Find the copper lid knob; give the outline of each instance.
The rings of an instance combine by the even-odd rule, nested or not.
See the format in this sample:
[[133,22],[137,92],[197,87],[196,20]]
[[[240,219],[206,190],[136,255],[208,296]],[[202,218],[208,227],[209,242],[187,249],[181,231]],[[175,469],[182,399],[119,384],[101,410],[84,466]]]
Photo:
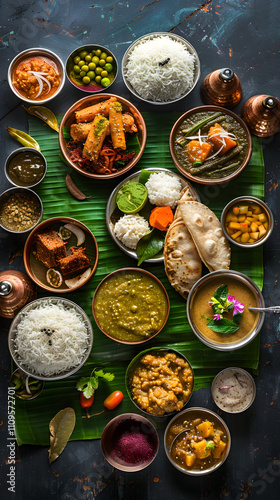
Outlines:
[[252,134],[261,137],[268,137],[273,135],[280,130],[280,102],[275,97],[261,94],[253,96],[247,100],[243,106],[241,113],[241,116],[248,126]]
[[13,271],[9,270],[9,271],[0,272],[0,316],[6,318],[13,318],[20,309],[28,302],[36,298],[36,286],[27,275],[19,271]]
[[201,94],[203,101],[207,104],[212,104],[222,106],[230,109],[237,105],[242,96],[242,89],[240,81],[231,68],[224,68],[213,71],[205,77],[201,86]]

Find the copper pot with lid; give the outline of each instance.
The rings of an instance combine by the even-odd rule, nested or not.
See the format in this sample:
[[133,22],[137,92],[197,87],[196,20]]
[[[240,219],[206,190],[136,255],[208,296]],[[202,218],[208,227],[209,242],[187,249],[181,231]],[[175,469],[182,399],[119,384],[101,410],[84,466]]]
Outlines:
[[224,68],[213,71],[205,77],[201,86],[201,94],[203,101],[207,104],[219,105],[230,109],[237,105],[242,96],[242,87],[239,79],[231,68]]
[[261,137],[268,137],[277,133],[280,129],[280,102],[273,96],[260,94],[253,96],[247,100],[243,106],[241,113],[241,116],[248,126],[252,134]]
[[0,272],[0,316],[6,318],[13,318],[19,310],[27,303],[35,299],[37,294],[37,288],[27,275],[19,271],[8,270],[6,271]]

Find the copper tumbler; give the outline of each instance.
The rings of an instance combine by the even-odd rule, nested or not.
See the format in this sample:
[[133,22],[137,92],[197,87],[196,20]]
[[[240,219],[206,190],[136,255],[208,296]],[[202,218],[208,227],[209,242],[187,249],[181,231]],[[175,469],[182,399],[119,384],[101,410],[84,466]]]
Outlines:
[[267,95],[255,95],[248,99],[243,106],[241,113],[241,116],[248,126],[252,134],[261,137],[268,137],[277,133],[280,129],[280,102],[275,97]]
[[213,71],[205,77],[201,86],[201,94],[203,101],[207,104],[211,104],[225,107],[230,109],[236,106],[241,99],[242,95],[242,87],[240,81],[231,68],[224,68]]

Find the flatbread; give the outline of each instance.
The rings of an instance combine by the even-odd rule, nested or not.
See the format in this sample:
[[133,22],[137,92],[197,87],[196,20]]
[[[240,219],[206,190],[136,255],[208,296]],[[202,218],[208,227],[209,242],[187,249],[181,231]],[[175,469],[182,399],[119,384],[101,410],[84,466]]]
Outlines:
[[231,256],[231,249],[228,241],[225,237],[219,220],[213,212],[206,206],[201,203],[194,201],[179,200],[178,204],[179,208],[179,212],[191,235],[201,259],[208,268],[210,272],[222,269],[229,269]]
[[202,275],[202,263],[190,234],[182,218],[178,218],[172,222],[167,232],[165,240],[164,251],[165,272],[172,286],[186,299],[191,288]]
[[[199,201],[200,203],[200,200],[197,194],[194,190],[188,183],[181,191],[181,195],[179,201]],[[180,217],[180,210],[178,204],[174,215],[174,219],[176,219]]]

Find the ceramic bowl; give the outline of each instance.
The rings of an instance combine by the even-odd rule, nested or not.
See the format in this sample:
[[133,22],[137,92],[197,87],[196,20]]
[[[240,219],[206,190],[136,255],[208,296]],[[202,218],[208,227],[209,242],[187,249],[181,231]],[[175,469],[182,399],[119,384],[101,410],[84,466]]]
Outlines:
[[[230,451],[231,443],[231,437],[230,432],[225,422],[219,415],[208,409],[199,407],[193,407],[185,410],[174,417],[169,423],[166,428],[164,436],[164,445],[166,456],[174,467],[181,472],[187,475],[196,476],[202,476],[213,472],[223,465],[227,458]],[[176,434],[171,431],[172,427],[179,425],[185,428],[188,419],[197,418],[206,419],[215,424],[215,421],[224,433],[226,446],[220,458],[215,459],[213,464],[206,465],[206,468],[195,468],[191,466],[187,468],[180,463],[180,461],[173,456],[172,451],[174,440],[177,434]]]
[[[135,472],[143,470],[151,464],[157,455],[159,447],[159,438],[156,430],[152,423],[147,419],[140,415],[132,413],[125,413],[114,418],[107,424],[103,431],[101,438],[101,448],[105,458],[112,466],[119,470],[127,472]],[[133,453],[133,445],[137,447],[137,434],[141,435],[141,442],[146,441],[151,447],[146,457],[138,456],[142,453],[140,448],[137,454]],[[130,448],[126,447],[126,455],[123,454],[119,444],[124,434],[132,441]]]
[[[246,325],[249,325],[249,331],[243,335],[238,336],[232,341],[232,334],[211,334],[212,338],[206,337],[197,325],[197,320],[194,319],[194,314],[198,311],[199,315],[205,314],[202,317],[206,326],[207,320],[206,315],[210,314],[212,318],[214,314],[210,306],[206,311],[202,310],[211,298],[215,291],[219,286],[227,284],[227,280],[230,280],[242,289],[247,291],[250,302],[249,307],[264,307],[265,305],[262,294],[258,286],[248,276],[233,270],[218,270],[210,273],[200,278],[192,288],[189,294],[186,307],[188,320],[191,327],[196,337],[206,345],[216,350],[228,352],[241,348],[248,344],[255,338],[262,328],[265,313],[261,312],[252,312],[248,311],[248,307],[245,303],[245,311],[247,316]],[[205,286],[211,286],[213,290],[208,298],[208,295],[203,300],[203,304],[197,302],[197,298]],[[234,299],[241,301],[237,294]],[[209,333],[213,332],[208,327]],[[229,287],[229,294],[231,294],[231,290]],[[242,326],[242,317],[240,324]]]
[[[5,191],[0,195],[0,227],[11,233],[18,234],[24,234],[29,232],[39,224],[42,218],[43,214],[43,205],[41,200],[37,193],[36,193],[30,189],[21,187],[12,187]],[[35,203],[38,207],[38,217],[36,222],[34,218],[34,223],[27,229],[18,231],[14,229],[12,229],[5,225],[6,219],[4,221],[2,217],[7,212],[5,207],[9,207],[9,200],[11,200],[13,195],[27,196],[29,200]]]
[[[32,105],[44,105],[58,95],[61,91],[64,85],[65,81],[65,76],[64,67],[62,62],[60,58],[53,52],[47,49],[41,48],[31,48],[23,51],[16,55],[14,59],[11,62],[8,69],[8,82],[11,89],[14,94],[20,99]],[[47,94],[46,93],[46,97],[40,98],[40,97],[31,99],[22,94],[15,86],[13,82],[16,69],[22,62],[37,58],[41,59],[45,61],[54,68],[56,72],[59,76],[59,84],[54,92]],[[40,75],[38,75],[38,81],[43,81],[40,79]]]
[[[85,284],[91,279],[97,268],[99,254],[96,239],[92,232],[81,222],[69,217],[55,217],[44,221],[35,228],[28,237],[25,244],[23,254],[24,265],[27,273],[32,280],[45,291],[56,293],[67,293],[76,290]],[[64,276],[62,274],[59,265],[55,266],[55,269],[60,272],[62,276],[62,284],[58,287],[52,286],[47,280],[46,274],[49,269],[45,264],[36,258],[34,254],[36,245],[36,241],[37,235],[49,229],[57,231],[66,224],[73,224],[85,234],[85,241],[79,246],[83,247],[90,261],[89,272],[87,272],[86,278],[79,281],[75,284],[67,285],[68,280],[76,276],[79,276],[85,272],[86,268]],[[68,250],[72,247],[76,247],[77,243],[77,238],[73,232],[69,240],[65,240]]]
[[[146,270],[137,268],[124,268],[115,271],[106,276],[99,284],[96,289],[93,297],[92,308],[95,321],[100,330],[108,337],[116,342],[130,345],[141,344],[150,340],[160,333],[165,325],[169,315],[170,305],[168,295],[164,287],[158,278]],[[135,274],[139,282],[142,277],[149,279],[150,287],[157,293],[161,293],[152,302],[153,306],[157,306],[157,310],[151,310],[151,299],[148,295],[146,299],[147,290],[137,291],[133,290],[132,285]],[[164,310],[160,320],[160,325],[156,331],[153,325],[155,314],[158,316],[161,312],[164,304]],[[135,327],[131,321],[132,315],[135,315],[135,322],[139,321],[139,329],[142,333],[132,334]],[[141,297],[143,304],[134,304],[133,299],[134,295],[138,299]],[[119,329],[115,337],[111,328],[117,324]],[[124,275],[127,290],[124,290],[124,286],[119,281]],[[108,306],[104,302],[106,296],[110,296],[110,302]],[[145,334],[146,328],[152,330],[150,335]],[[144,319],[142,316],[146,312],[146,324],[143,323]],[[119,296],[122,300],[123,304],[116,302]],[[129,309],[126,308],[126,294],[128,299],[128,305]],[[129,322],[122,327],[122,323]],[[111,282],[109,291],[108,286]]]
[[[93,343],[93,332],[90,320],[82,308],[75,303],[65,298],[52,296],[50,297],[45,297],[32,301],[22,308],[12,322],[9,330],[8,341],[8,345],[11,356],[15,363],[25,374],[40,380],[49,381],[60,380],[70,376],[77,372],[86,362],[91,352]],[[62,306],[66,310],[72,311],[79,315],[85,325],[88,335],[89,340],[81,360],[76,365],[69,369],[53,375],[48,376],[44,376],[39,373],[36,373],[35,368],[33,372],[31,367],[23,364],[20,354],[15,347],[15,342],[18,332],[18,326],[27,313],[31,312],[42,305],[48,305],[53,304]]]
[[[200,106],[187,111],[176,121],[172,128],[169,139],[169,148],[172,159],[179,172],[187,178],[187,179],[200,184],[213,185],[226,183],[236,178],[245,168],[249,162],[252,152],[252,139],[248,128],[244,121],[236,114],[222,107],[211,105],[207,105],[203,106]],[[209,112],[209,111],[213,112],[213,117],[219,113],[224,116],[232,117],[244,131],[246,139],[245,140],[246,154],[240,165],[235,168],[237,169],[222,177],[208,178],[202,174],[200,176],[191,174],[184,166],[182,162],[183,147],[179,145],[176,141],[181,130],[184,129],[184,123],[186,119],[193,118],[193,124],[195,124],[195,115],[199,113]],[[214,168],[219,169],[219,164]],[[216,162],[219,157],[216,157],[215,160]],[[231,160],[234,162],[235,157]]]
[[[118,65],[117,60],[113,53],[106,47],[94,44],[88,44],[80,47],[71,52],[66,61],[66,75],[71,84],[84,92],[91,93],[96,93],[104,90],[108,90],[117,77],[118,69]],[[95,64],[90,58],[97,58],[96,51],[100,55],[105,54],[109,57],[112,68],[109,72],[104,69],[106,65],[106,59],[104,59],[105,63],[103,67],[99,66],[100,70],[108,72],[108,74],[103,76],[110,82],[106,82],[105,86],[95,81],[93,74],[93,72],[95,77],[102,75],[97,75],[95,69],[88,68],[88,64]],[[87,66],[88,70],[82,78],[78,71],[77,66],[81,68],[82,62],[85,62],[84,66]],[[84,77],[91,78],[89,84],[85,84],[82,79]],[[87,52],[88,53],[84,56],[90,60],[86,61],[81,58],[81,54],[83,55]],[[88,76],[87,73],[91,73]]]
[[[141,359],[146,355],[158,355],[163,356],[167,354],[175,354],[179,358],[187,362],[191,372],[191,376],[192,380],[189,382],[184,384],[184,390],[189,390],[189,395],[182,407],[181,411],[188,404],[193,392],[194,382],[194,373],[192,368],[187,358],[183,354],[176,350],[171,348],[158,348],[154,347],[154,348],[147,349],[139,353],[134,357],[130,363],[127,368],[125,377],[126,389],[129,396],[131,400],[138,410],[139,410],[149,417],[158,418],[164,418],[169,417],[173,415],[178,414],[178,411],[166,412],[162,415],[156,415],[147,411],[140,406],[133,397],[132,392],[131,381],[131,377],[135,369],[139,366],[141,366]],[[169,364],[172,366],[172,363]]]
[[[103,180],[115,178],[126,173],[135,166],[140,159],[144,151],[147,137],[146,126],[142,115],[134,105],[122,97],[107,93],[103,93],[85,97],[74,104],[66,111],[61,122],[59,132],[59,144],[63,157],[72,168],[83,175],[90,178]],[[116,97],[122,106],[123,112],[127,112],[133,115],[138,131],[135,133],[137,137],[137,152],[124,167],[109,174],[104,174],[86,170],[80,167],[79,164],[71,159],[72,154],[67,145],[69,138],[64,135],[65,128],[70,127],[75,121],[75,112],[96,104],[107,100],[112,97]],[[129,136],[133,137],[135,135],[130,133]],[[132,149],[135,150],[135,143]]]
[[[271,234],[273,230],[274,226],[274,220],[272,212],[265,202],[255,197],[251,196],[241,196],[234,199],[227,204],[224,208],[222,212],[221,219],[221,224],[225,235],[230,242],[231,243],[241,248],[245,248],[247,249],[254,248],[261,245],[267,241]],[[242,243],[231,236],[228,232],[226,228],[226,222],[227,216],[230,210],[234,207],[240,205],[247,205],[250,204],[258,205],[258,206],[265,215],[267,220],[268,227],[266,233],[261,237],[253,242]]]
[[[239,367],[228,367],[218,373],[212,382],[211,389],[212,396],[215,403],[219,409],[227,413],[232,413],[234,414],[243,412],[250,408],[255,399],[256,393],[256,385],[254,380],[250,373]],[[243,391],[245,385],[246,396],[238,394],[239,390]],[[228,396],[228,405],[225,401]],[[225,385],[229,383],[234,385]],[[234,379],[234,383],[230,381]],[[233,386],[233,393],[231,389]]]
[[[147,103],[157,105],[164,105],[174,103],[186,97],[195,87],[200,77],[200,63],[198,55],[194,48],[187,40],[176,34],[167,32],[156,32],[154,33],[147,34],[139,38],[129,46],[123,57],[122,64],[122,74],[124,82],[130,92],[136,97]],[[187,86],[179,96],[165,101],[147,99],[136,90],[131,83],[131,78],[127,70],[127,64],[135,48],[146,42],[161,37],[167,37],[171,40],[181,44],[190,54],[194,56],[194,70],[193,79],[191,85]],[[158,53],[158,61],[163,67],[166,62],[162,60],[162,54]],[[166,60],[168,65],[169,61]]]
[[[15,186],[32,188],[38,185],[42,182],[45,177],[47,170],[47,164],[46,160],[44,156],[40,151],[34,150],[34,148],[23,147],[17,149],[10,154],[6,160],[4,168],[6,177],[10,183]],[[9,173],[9,166],[12,160],[21,154],[31,155],[33,154],[40,158],[40,162],[43,164],[44,168],[43,172],[39,180],[26,182],[20,179],[16,179],[15,176],[12,179]]]

